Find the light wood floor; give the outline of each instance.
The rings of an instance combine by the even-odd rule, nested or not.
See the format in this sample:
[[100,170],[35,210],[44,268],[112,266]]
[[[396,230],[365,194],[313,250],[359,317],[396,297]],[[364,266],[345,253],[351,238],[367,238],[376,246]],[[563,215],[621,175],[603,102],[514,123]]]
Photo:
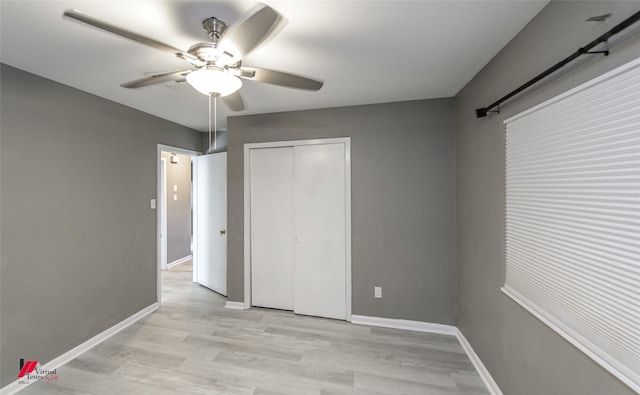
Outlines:
[[72,361],[57,371],[59,379],[55,382],[40,381],[26,388],[21,394],[256,394],[320,394],[324,395],[359,394],[439,394],[478,395],[488,392],[455,337],[354,325],[342,321],[300,316],[287,312],[256,308],[246,311],[224,309],[225,298],[203,287],[193,284],[190,262],[162,273],[162,308]]

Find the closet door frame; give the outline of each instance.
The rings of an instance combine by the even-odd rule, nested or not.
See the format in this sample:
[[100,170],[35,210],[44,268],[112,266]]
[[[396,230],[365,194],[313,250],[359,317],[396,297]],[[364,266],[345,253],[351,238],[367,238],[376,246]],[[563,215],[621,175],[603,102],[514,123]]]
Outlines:
[[244,144],[244,309],[251,309],[251,194],[251,167],[250,154],[252,149],[257,149],[283,147],[290,147],[310,145],[343,144],[345,149],[345,239],[345,293],[346,321],[351,321],[352,307],[352,279],[351,256],[351,184],[350,137],[336,138],[305,140],[297,140]]

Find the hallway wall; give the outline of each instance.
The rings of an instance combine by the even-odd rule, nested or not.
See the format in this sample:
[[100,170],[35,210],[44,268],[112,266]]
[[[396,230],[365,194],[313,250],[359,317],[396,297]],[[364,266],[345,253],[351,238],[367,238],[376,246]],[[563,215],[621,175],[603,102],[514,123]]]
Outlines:
[[[191,247],[192,225],[192,214],[191,210],[192,206],[191,161],[191,157],[187,155],[177,154],[178,159],[178,163],[170,163],[171,152],[162,152],[162,157],[166,159],[167,177],[166,191],[167,213],[167,262],[168,264],[192,254]],[[177,191],[174,191],[174,186],[177,186]],[[175,195],[178,200],[173,200]]]

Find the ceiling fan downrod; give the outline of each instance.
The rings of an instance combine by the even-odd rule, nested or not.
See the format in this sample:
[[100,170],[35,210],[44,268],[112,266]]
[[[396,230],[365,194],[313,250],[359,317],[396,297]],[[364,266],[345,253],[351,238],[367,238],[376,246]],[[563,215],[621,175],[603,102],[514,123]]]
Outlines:
[[217,47],[220,40],[228,28],[227,24],[219,19],[215,17],[210,17],[202,21],[203,28],[207,33],[215,47]]

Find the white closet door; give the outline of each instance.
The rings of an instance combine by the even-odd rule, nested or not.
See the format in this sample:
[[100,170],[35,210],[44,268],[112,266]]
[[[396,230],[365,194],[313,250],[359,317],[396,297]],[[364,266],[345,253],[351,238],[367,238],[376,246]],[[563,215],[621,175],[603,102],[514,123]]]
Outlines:
[[255,149],[251,150],[251,192],[251,257],[252,305],[289,310],[293,310],[293,194],[293,147],[283,147],[281,148]]
[[344,144],[301,145],[295,147],[294,184],[294,260],[295,264],[294,277],[294,313],[340,319],[346,319],[346,252],[345,149]]

